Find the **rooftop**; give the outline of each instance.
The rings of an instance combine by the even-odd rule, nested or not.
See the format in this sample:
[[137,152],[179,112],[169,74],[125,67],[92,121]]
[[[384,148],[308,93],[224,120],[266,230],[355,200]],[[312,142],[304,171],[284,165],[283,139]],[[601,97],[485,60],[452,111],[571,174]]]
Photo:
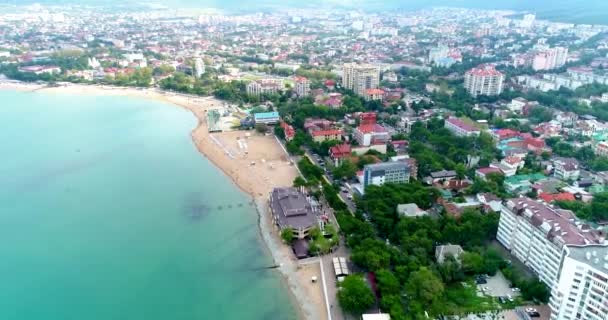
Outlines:
[[595,245],[593,246],[586,246],[582,247],[574,246],[568,246],[568,250],[569,252],[568,257],[591,266],[597,269],[601,270],[608,275],[608,245]]
[[313,212],[312,207],[305,195],[304,195],[295,188],[274,188],[271,194],[270,204],[272,208],[273,213],[278,220],[278,222],[281,227],[290,226],[297,229],[310,227],[316,223],[316,218]]
[[542,230],[548,239],[559,245],[578,245],[595,244],[600,243],[601,237],[599,233],[588,226],[578,221],[572,211],[554,208],[551,206],[528,198],[522,197],[520,198],[514,198],[507,201],[507,206],[512,212],[525,218],[534,226]]
[[502,73],[496,70],[493,66],[487,65],[485,66],[481,66],[477,68],[474,68],[466,72],[466,74],[470,74],[474,76],[497,76],[502,75]]
[[476,131],[480,131],[480,130],[472,125],[467,123],[460,119],[455,117],[449,117],[446,121],[460,128],[470,132]]

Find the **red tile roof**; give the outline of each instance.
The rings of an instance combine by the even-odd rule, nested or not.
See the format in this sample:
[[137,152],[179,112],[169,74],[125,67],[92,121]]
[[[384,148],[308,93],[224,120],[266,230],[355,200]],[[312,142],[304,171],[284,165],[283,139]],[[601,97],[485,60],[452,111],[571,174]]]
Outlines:
[[340,135],[342,134],[342,130],[334,129],[330,129],[332,130],[317,130],[311,131],[311,135],[314,136],[325,136],[336,135]]
[[476,171],[482,174],[485,175],[492,173],[502,173],[502,171],[500,169],[492,167],[485,167],[483,168],[476,169],[478,170]]
[[365,92],[369,95],[383,95],[384,93],[384,91],[380,89],[369,89]]
[[383,127],[377,124],[363,124],[365,125],[361,125],[357,128],[360,132],[365,133],[384,132],[386,132],[386,129]]
[[455,117],[449,117],[446,121],[462,129],[470,132],[473,131],[480,131],[477,128],[467,123],[466,123],[460,119]]
[[563,192],[561,193],[555,194],[543,193],[539,194],[539,198],[548,203],[555,201],[574,201],[576,200],[573,194],[567,192]]
[[475,76],[479,76],[483,77],[488,76],[497,76],[502,75],[502,73],[496,70],[493,66],[487,65],[485,66],[481,66],[477,68],[474,68],[466,72],[467,74],[471,74]]
[[351,154],[351,146],[348,144],[340,144],[342,145],[337,145],[330,148],[330,155],[334,158],[339,158],[347,156]]

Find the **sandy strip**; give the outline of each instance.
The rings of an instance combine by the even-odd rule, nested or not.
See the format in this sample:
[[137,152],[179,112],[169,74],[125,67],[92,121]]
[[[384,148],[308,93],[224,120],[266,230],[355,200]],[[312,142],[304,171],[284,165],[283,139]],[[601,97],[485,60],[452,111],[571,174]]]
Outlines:
[[296,167],[290,163],[282,147],[273,136],[265,136],[252,131],[235,131],[209,134],[205,116],[209,109],[221,106],[225,103],[212,97],[201,97],[164,92],[156,89],[144,89],[70,84],[54,87],[10,81],[0,81],[0,89],[24,91],[39,91],[47,93],[127,96],[151,99],[179,106],[188,110],[198,119],[198,126],[191,131],[192,139],[199,152],[221,170],[240,188],[254,198],[259,214],[259,226],[262,237],[273,258],[289,289],[301,319],[324,319],[323,304],[318,305],[317,301],[322,301],[323,295],[311,295],[315,291],[307,277],[308,271],[299,269],[295,258],[288,247],[282,244],[279,233],[270,220],[270,215],[266,207],[268,196],[274,187],[291,186],[298,173]]

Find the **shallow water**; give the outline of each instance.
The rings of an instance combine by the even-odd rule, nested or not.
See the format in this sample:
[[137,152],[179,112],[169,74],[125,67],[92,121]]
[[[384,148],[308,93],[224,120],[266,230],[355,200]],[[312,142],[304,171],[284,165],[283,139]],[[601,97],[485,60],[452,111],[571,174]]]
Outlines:
[[0,319],[93,319],[296,319],[294,311],[277,271],[264,269],[273,263],[263,248],[257,228],[257,215],[248,197],[197,152],[190,138],[190,132],[197,122],[188,111],[148,100],[132,98],[0,91]]

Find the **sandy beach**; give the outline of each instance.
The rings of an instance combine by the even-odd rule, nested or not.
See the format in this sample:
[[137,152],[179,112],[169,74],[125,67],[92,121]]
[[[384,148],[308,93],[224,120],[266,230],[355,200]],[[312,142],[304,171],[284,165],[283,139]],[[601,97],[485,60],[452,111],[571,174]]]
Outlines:
[[216,133],[209,133],[206,120],[208,110],[224,105],[226,103],[211,97],[199,97],[165,92],[155,89],[143,89],[71,84],[54,87],[10,81],[0,81],[0,89],[24,91],[43,91],[47,93],[105,95],[124,96],[152,99],[175,105],[188,110],[198,119],[198,124],[191,132],[192,141],[200,153],[226,174],[239,188],[253,197],[257,206],[262,237],[285,281],[302,319],[327,319],[323,303],[319,304],[323,299],[322,293],[319,289],[320,283],[312,284],[309,276],[318,271],[311,271],[311,267],[301,268],[289,248],[282,244],[278,229],[272,224],[267,205],[268,194],[274,187],[291,186],[298,173],[281,146],[272,135],[267,136],[253,131],[236,131]]

